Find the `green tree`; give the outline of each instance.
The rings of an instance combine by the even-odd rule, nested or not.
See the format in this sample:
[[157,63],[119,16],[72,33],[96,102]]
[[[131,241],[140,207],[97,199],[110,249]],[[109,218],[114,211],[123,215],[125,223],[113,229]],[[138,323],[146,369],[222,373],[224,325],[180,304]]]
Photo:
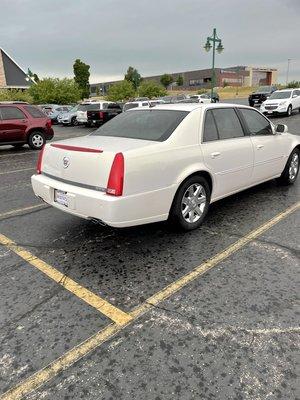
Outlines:
[[160,81],[163,86],[167,89],[167,88],[173,81],[173,77],[169,74],[165,74],[161,76]]
[[28,67],[28,70],[27,75],[35,81],[36,83],[39,82],[39,78],[37,74],[32,72]]
[[108,100],[113,101],[118,101],[127,100],[135,96],[135,90],[132,83],[125,79],[122,81],[114,84],[110,86],[108,91],[107,98]]
[[300,81],[294,81],[296,80],[289,82],[287,86],[285,87],[288,88],[299,88],[300,86]]
[[144,80],[139,87],[139,96],[152,98],[154,97],[158,97],[166,95],[166,89],[161,85],[153,81],[150,81]]
[[39,104],[42,103],[46,103],[63,104],[74,103],[80,100],[82,94],[81,90],[77,84],[73,79],[63,78],[65,79],[51,78],[44,78],[37,83],[31,86],[28,91],[34,102]]
[[136,91],[137,88],[141,82],[141,76],[137,70],[138,69],[132,68],[134,67],[129,66],[125,75],[124,79],[132,83],[133,86]]
[[184,82],[183,77],[180,75],[178,75],[176,82],[178,86],[182,86]]
[[77,84],[81,90],[82,93],[81,98],[88,98],[89,96],[89,83],[90,71],[89,73],[90,66],[81,61],[80,59],[76,59],[73,65],[74,77],[74,79]]

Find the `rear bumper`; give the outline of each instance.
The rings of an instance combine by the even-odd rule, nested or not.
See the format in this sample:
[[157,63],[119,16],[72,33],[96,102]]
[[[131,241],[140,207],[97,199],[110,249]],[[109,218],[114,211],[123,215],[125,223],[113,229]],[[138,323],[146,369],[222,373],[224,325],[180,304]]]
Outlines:
[[[103,192],[98,191],[75,186],[55,180],[44,175],[33,175],[31,179],[33,190],[36,196],[40,197],[45,202],[61,210],[85,219],[96,219],[101,221],[110,226],[117,227],[127,227],[166,220],[168,218],[169,210],[173,200],[176,190],[175,186],[160,190],[129,196],[116,197],[107,195]],[[54,189],[58,189],[67,192],[68,203],[68,207],[59,204],[54,201]]]

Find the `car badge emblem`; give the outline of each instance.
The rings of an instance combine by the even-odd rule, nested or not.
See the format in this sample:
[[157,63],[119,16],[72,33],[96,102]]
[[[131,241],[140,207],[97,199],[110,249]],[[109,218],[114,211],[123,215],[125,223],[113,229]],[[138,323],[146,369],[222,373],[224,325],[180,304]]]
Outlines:
[[70,159],[68,157],[64,157],[63,160],[63,166],[64,168],[68,168],[68,167],[70,164]]

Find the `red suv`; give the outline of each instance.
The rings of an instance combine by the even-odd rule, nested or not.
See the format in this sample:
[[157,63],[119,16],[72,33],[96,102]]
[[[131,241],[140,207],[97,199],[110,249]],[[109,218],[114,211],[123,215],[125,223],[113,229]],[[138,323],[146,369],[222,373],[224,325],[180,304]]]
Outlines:
[[0,145],[12,145],[15,147],[21,147],[25,144],[27,144],[33,149],[37,150],[41,149],[47,140],[51,140],[54,136],[54,132],[51,125],[51,119],[46,116],[40,109],[30,104],[18,103],[0,103]]

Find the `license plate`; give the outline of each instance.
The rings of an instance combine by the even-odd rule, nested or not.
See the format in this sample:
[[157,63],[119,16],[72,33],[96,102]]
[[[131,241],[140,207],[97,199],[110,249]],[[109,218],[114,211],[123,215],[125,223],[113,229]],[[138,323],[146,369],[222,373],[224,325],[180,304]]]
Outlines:
[[55,189],[54,192],[54,201],[57,203],[66,207],[68,207],[68,203],[67,192],[62,191]]

